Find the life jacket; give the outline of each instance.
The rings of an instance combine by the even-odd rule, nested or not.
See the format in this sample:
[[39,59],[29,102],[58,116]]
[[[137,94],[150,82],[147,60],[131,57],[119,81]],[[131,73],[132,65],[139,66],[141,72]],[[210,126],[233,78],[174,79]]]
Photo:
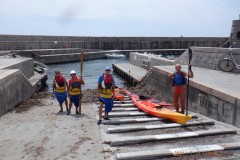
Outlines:
[[185,75],[184,77],[184,72],[182,72],[179,74],[178,75],[176,71],[174,74],[173,81],[173,85],[176,86],[185,85],[187,82]]
[[108,98],[112,98],[112,89],[111,91],[113,83],[113,78],[112,74],[109,75],[103,74],[103,81],[100,83],[99,90],[100,97]]
[[66,90],[65,83],[65,79],[63,75],[58,75],[60,76],[55,76],[55,88],[56,86],[55,91],[58,92],[65,92]]
[[81,86],[80,78],[76,76],[74,79],[70,79],[69,81],[69,85],[70,89],[69,91],[70,95],[79,95],[80,94],[80,90]]

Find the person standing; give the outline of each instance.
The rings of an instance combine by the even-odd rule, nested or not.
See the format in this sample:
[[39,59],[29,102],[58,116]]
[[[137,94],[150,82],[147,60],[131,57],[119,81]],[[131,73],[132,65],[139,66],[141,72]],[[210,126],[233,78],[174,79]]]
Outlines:
[[68,107],[67,94],[68,84],[66,80],[64,74],[63,76],[59,70],[56,70],[55,73],[55,77],[53,79],[53,87],[52,85],[53,91],[53,96],[55,96],[56,97],[58,102],[59,102],[60,107],[60,111],[58,112],[63,112],[63,107],[62,105],[64,101],[65,103],[66,109],[68,112]]
[[110,112],[111,112],[113,105],[113,99],[115,96],[115,91],[114,93],[115,85],[115,84],[113,76],[112,76],[110,67],[106,67],[105,72],[104,74],[99,77],[98,81],[98,85],[97,87],[98,93],[97,97],[98,97],[100,102],[99,109],[99,119],[97,123],[98,125],[101,124],[102,120],[102,109],[104,104],[105,104],[105,108],[104,119],[107,120],[109,119],[108,114]]
[[75,71],[73,69],[70,73],[71,77],[69,81],[69,90],[68,88],[69,94],[68,93],[70,101],[68,115],[71,113],[72,104],[74,104],[76,108],[76,114],[79,114],[78,107],[79,109],[79,99],[82,98],[82,93],[80,92],[81,90],[81,85],[84,85],[85,83],[82,77],[79,77],[77,76]]
[[180,98],[181,113],[180,111],[180,113],[184,114],[185,108],[185,98],[186,86],[185,88],[187,81],[187,77],[192,78],[193,78],[193,73],[191,69],[191,65],[190,64],[188,65],[189,69],[189,75],[185,72],[180,69],[182,68],[180,64],[177,64],[176,63],[175,68],[176,71],[170,75],[170,81],[173,87],[174,87],[173,92],[173,97],[174,105],[176,109],[177,112],[179,112],[179,104],[178,102]]

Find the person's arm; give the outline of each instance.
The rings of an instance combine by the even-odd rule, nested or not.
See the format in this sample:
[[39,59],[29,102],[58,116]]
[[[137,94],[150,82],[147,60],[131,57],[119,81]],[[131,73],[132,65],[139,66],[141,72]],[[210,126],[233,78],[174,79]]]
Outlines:
[[85,83],[82,77],[80,77],[80,83],[83,85],[85,85]]
[[53,96],[55,91],[56,85],[55,78],[53,78],[52,89],[52,90]]
[[101,75],[98,80],[97,91],[97,96],[99,99],[100,95],[99,92],[101,84]]
[[113,81],[111,89],[112,89],[113,97],[114,99],[115,97],[115,82],[113,77]]
[[68,83],[65,77],[64,78],[65,84],[67,92],[68,94],[69,88]]
[[68,90],[67,88],[68,93],[68,97],[70,94],[70,84],[71,86],[70,81],[69,79],[68,86]]

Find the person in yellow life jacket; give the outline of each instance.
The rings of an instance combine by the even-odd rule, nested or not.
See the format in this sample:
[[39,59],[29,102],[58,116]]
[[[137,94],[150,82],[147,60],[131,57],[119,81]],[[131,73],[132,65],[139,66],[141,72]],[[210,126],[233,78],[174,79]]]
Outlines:
[[112,76],[110,67],[107,67],[104,74],[99,77],[98,81],[98,85],[97,87],[98,93],[97,97],[98,97],[100,102],[99,109],[99,119],[97,123],[98,125],[101,124],[102,120],[102,112],[103,104],[105,104],[105,110],[104,119],[106,120],[110,119],[108,117],[108,113],[111,112],[113,105],[113,99],[115,96],[114,89],[115,91],[115,84],[113,76]]
[[66,80],[64,74],[63,76],[59,70],[56,70],[55,73],[55,77],[53,79],[53,96],[54,94],[56,98],[59,103],[60,107],[60,111],[58,112],[63,112],[63,105],[62,107],[63,102],[65,102],[66,108],[67,112],[68,111],[68,107],[67,94],[68,84]]
[[76,108],[76,114],[79,114],[78,108],[79,106],[79,99],[82,98],[82,93],[80,93],[81,87],[81,85],[84,85],[85,83],[82,77],[79,77],[77,76],[75,71],[73,70],[70,72],[71,78],[69,81],[69,89],[68,87],[69,95],[68,93],[70,101],[68,115],[71,113],[72,104],[74,104]]

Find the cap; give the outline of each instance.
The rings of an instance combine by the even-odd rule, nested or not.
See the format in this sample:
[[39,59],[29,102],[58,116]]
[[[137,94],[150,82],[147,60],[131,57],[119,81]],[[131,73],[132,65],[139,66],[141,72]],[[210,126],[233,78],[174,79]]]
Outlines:
[[69,73],[72,74],[76,74],[76,71],[73,70]]
[[111,70],[112,69],[108,66],[109,67],[106,67],[105,71],[109,70],[110,72]]

